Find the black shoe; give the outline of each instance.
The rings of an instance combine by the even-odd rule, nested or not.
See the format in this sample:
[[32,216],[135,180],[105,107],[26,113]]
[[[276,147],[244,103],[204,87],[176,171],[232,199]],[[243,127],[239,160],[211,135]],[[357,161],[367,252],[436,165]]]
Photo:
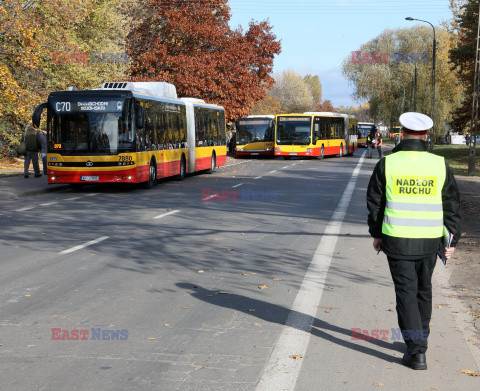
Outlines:
[[42,177],[42,174],[35,174],[35,178]]
[[402,364],[406,366],[410,367],[412,360],[414,356],[409,354],[410,353],[405,353],[402,359]]
[[411,368],[415,370],[426,370],[427,368],[426,358],[425,353],[418,353],[414,355],[410,365]]
[[29,175],[24,175],[24,178],[29,178]]

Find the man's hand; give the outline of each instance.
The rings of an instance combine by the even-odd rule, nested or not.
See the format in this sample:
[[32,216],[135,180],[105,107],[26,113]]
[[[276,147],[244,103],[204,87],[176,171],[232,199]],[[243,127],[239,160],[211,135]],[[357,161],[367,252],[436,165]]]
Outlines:
[[380,238],[374,238],[373,245],[374,250],[377,251],[381,251],[382,239]]
[[454,247],[450,247],[450,248],[445,247],[445,257],[448,261],[450,258],[454,253],[455,249]]

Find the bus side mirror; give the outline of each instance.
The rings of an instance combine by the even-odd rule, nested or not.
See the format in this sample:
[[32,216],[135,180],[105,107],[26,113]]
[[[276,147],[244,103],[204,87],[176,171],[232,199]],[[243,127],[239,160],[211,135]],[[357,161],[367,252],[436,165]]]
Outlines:
[[47,103],[42,103],[36,107],[32,115],[32,123],[37,129],[40,125],[41,117],[43,110],[47,107]]
[[138,103],[136,103],[135,106],[136,122],[136,126],[138,129],[142,129],[144,126],[144,111],[142,106]]

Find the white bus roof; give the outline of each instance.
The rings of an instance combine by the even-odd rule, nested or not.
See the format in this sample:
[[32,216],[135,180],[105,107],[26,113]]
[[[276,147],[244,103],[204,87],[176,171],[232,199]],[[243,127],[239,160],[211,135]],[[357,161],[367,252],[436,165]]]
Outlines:
[[136,92],[136,93],[148,96],[160,98],[164,98],[177,99],[176,87],[172,84],[164,82],[105,82],[100,89],[103,90],[119,90]]
[[305,112],[302,114],[309,115],[326,116],[334,116],[338,117],[342,116],[341,114],[333,112]]
[[248,118],[267,118],[274,119],[275,117],[275,115],[249,115],[246,117],[242,117],[243,119]]

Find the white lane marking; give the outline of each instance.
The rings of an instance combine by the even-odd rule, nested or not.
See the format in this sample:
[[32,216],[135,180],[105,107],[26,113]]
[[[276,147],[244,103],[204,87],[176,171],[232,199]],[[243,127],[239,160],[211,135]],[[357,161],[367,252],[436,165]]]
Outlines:
[[33,207],[23,207],[25,208],[17,209],[16,212],[20,212],[30,210],[35,208]]
[[273,170],[273,171],[268,172],[271,174],[272,174],[276,172],[277,172],[277,170]]
[[221,167],[226,168],[224,167],[228,167],[238,165],[240,164],[251,163],[251,161],[243,161],[245,162],[232,163],[232,164],[220,166]]
[[215,195],[211,195],[206,198],[202,198],[201,201],[207,201],[217,196],[218,195],[213,194]]
[[40,204],[40,206],[48,206],[53,205],[59,203],[56,201],[52,201],[54,202],[51,202]]
[[77,200],[83,198],[81,197],[71,197],[73,198],[64,199],[67,201],[72,201]]
[[240,186],[244,184],[242,183],[232,186],[232,188],[235,188]]
[[272,352],[268,362],[262,373],[256,389],[257,391],[286,390],[294,390],[297,382],[303,360],[295,360],[289,357],[293,354],[304,356],[308,346],[311,335],[311,327],[316,315],[324,288],[326,278],[343,220],[354,191],[358,176],[364,159],[363,154],[352,174],[351,178],[333,215],[322,236],[292,307],[282,332]]
[[287,169],[288,167],[289,166],[286,166],[282,167],[282,169]]
[[109,238],[108,236],[105,236],[88,242],[71,248],[63,251],[59,252],[59,254],[67,254],[84,248],[100,242],[105,240]]
[[174,210],[169,212],[153,217],[155,218],[152,219],[159,219],[166,216],[174,214],[180,212],[180,210]]
[[252,179],[259,179],[263,177],[261,176],[259,176],[254,178]]
[[85,196],[95,196],[101,194],[99,193],[88,193],[90,194],[85,194]]

